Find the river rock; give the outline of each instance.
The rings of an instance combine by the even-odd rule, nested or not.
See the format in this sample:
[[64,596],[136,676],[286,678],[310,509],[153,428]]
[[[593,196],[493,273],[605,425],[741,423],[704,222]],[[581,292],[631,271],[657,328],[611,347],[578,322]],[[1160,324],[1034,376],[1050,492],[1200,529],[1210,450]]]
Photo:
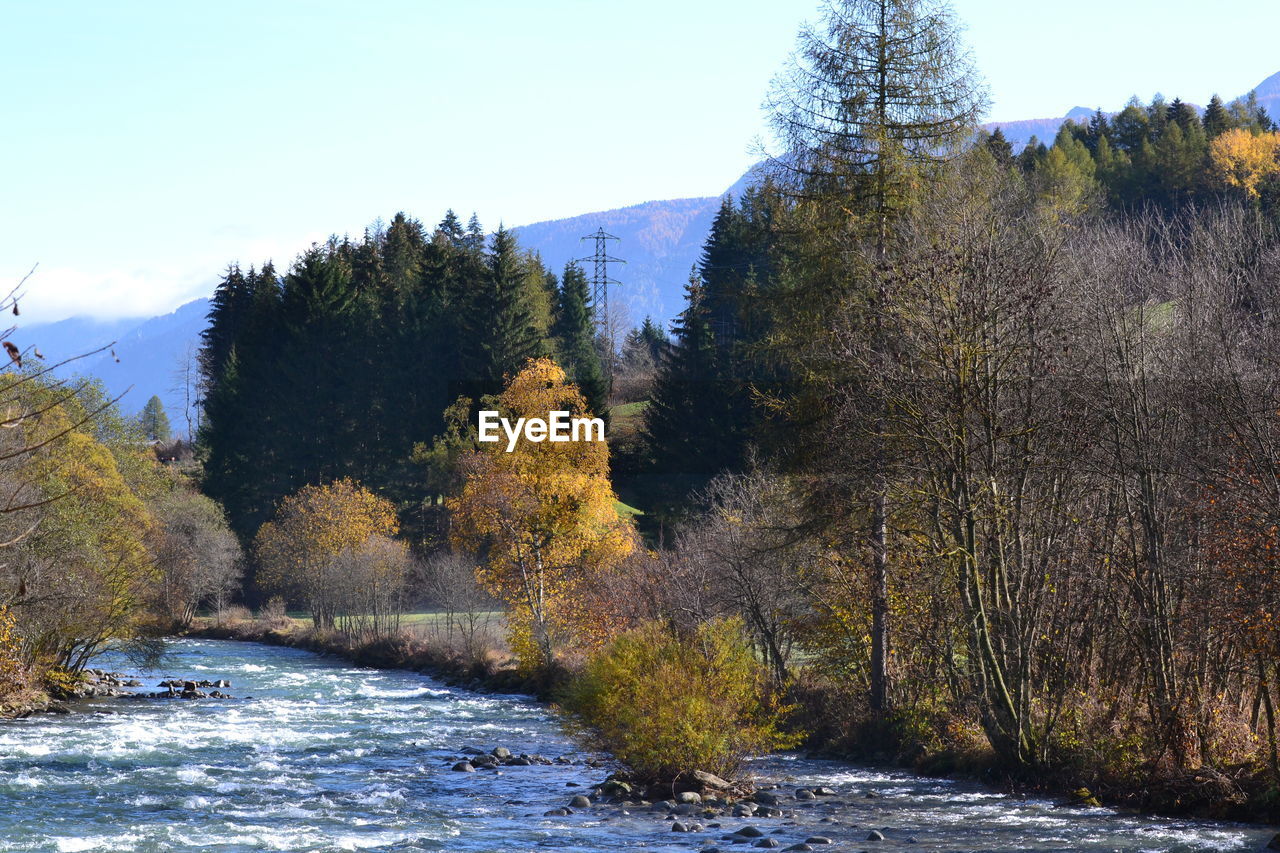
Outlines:
[[458,772],[475,772],[475,767],[468,761],[460,761],[452,765],[451,770]]
[[1271,840],[1265,849],[1270,850],[1280,850],[1280,833],[1277,833]]
[[531,766],[534,762],[528,758],[522,757],[515,757],[505,763],[509,766]]
[[824,786],[820,786],[812,789],[814,794],[818,796],[834,796],[838,794],[834,789]]
[[877,830],[872,830],[865,839],[868,841],[882,841],[886,839],[883,833]]
[[632,786],[624,781],[610,779],[600,786],[601,795],[609,797],[628,797],[632,792]]
[[732,813],[734,817],[749,817],[755,814],[758,808],[755,803],[747,802],[735,804]]
[[812,800],[816,798],[815,793],[811,790],[802,788],[795,791],[795,798],[798,800]]
[[775,838],[763,838],[755,843],[753,846],[759,848],[776,848],[780,846],[780,842]]
[[707,787],[725,791],[731,787],[731,783],[714,774],[699,770],[694,770],[691,775],[698,782]]
[[780,799],[776,794],[766,791],[756,791],[752,798],[755,803],[763,805],[774,806],[778,805]]
[[682,804],[692,804],[696,805],[702,803],[702,799],[701,795],[693,791],[685,791],[679,793],[676,797],[676,802]]
[[502,760],[510,759],[512,755],[511,751],[504,747],[495,747],[490,754],[497,759]]
[[682,822],[676,819],[671,826],[671,831],[684,833],[689,831],[689,828]]
[[818,845],[831,844],[832,840],[828,837],[816,836],[806,838],[805,843],[812,845]]
[[591,801],[588,797],[581,795],[573,797],[570,801],[569,806],[575,808],[589,808],[591,805]]
[[732,834],[746,838],[760,838],[765,834],[757,827],[750,825],[748,825],[741,828]]
[[573,813],[567,808],[559,808],[546,811],[543,816],[546,817],[551,817],[566,816]]
[[787,851],[795,851],[798,853],[804,853],[804,851],[812,851],[815,849],[807,843],[798,843],[784,849]]

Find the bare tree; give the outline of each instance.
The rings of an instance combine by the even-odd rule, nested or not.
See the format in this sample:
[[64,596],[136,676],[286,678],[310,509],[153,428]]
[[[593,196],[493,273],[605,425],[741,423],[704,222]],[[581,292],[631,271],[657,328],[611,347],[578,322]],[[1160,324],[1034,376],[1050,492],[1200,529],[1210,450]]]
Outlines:
[[[451,646],[456,642],[460,642],[462,653],[468,658],[476,658],[482,653],[494,610],[498,610],[498,605],[476,580],[474,562],[454,552],[445,550],[434,553],[421,564],[418,585],[422,595],[431,606],[440,610],[444,616],[444,641]],[[432,626],[439,633],[439,622]]]

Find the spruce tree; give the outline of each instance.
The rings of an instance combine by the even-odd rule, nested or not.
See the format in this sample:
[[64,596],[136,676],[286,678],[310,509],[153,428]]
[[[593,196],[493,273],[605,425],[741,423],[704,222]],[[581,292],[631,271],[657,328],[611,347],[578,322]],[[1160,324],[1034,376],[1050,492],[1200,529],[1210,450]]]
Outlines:
[[724,398],[716,383],[717,351],[710,318],[705,304],[703,284],[695,269],[685,289],[686,304],[674,327],[674,340],[662,356],[652,398],[644,413],[644,438],[651,464],[641,487],[647,492],[646,499],[659,516],[677,515],[690,493],[706,485],[715,475],[729,466],[718,449],[722,447],[716,430],[724,425]]
[[545,343],[536,323],[529,278],[513,233],[499,226],[486,259],[482,279],[470,294],[462,330],[465,362],[463,366],[470,380],[469,396],[474,399],[501,391],[506,377],[515,376],[528,360],[545,354]]
[[604,418],[608,418],[608,388],[594,343],[595,325],[586,275],[577,263],[571,261],[566,266],[560,283],[555,330],[555,337],[562,366],[571,381],[577,385],[592,412]]
[[161,400],[158,396],[154,395],[148,399],[139,416],[139,426],[147,440],[165,444],[171,440],[171,429],[169,421]]
[[1006,138],[1000,127],[996,127],[994,131],[984,139],[985,147],[999,165],[1006,166],[1011,165],[1013,161],[1012,146]]
[[1203,123],[1207,137],[1211,139],[1232,128],[1233,124],[1220,96],[1215,93],[1211,98],[1203,116]]

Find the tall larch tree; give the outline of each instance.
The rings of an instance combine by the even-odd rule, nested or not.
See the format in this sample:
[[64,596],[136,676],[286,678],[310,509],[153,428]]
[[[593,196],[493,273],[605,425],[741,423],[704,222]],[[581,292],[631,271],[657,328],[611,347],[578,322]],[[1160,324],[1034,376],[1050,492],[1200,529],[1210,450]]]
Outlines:
[[854,261],[835,278],[843,283],[833,307],[830,297],[812,300],[811,316],[821,337],[822,317],[835,306],[851,318],[863,338],[863,377],[830,376],[835,385],[853,384],[871,393],[870,415],[857,439],[869,445],[863,493],[869,506],[868,540],[871,554],[872,632],[870,705],[878,713],[890,704],[886,492],[890,463],[884,441],[885,405],[868,379],[882,374],[888,348],[884,330],[885,265],[894,223],[911,207],[917,182],[926,178],[970,136],[987,101],[949,6],[934,0],[828,0],[820,26],[803,29],[790,68],[776,79],[771,98],[773,125],[783,143],[782,172],[800,198],[816,201],[841,241],[861,248],[844,254]]

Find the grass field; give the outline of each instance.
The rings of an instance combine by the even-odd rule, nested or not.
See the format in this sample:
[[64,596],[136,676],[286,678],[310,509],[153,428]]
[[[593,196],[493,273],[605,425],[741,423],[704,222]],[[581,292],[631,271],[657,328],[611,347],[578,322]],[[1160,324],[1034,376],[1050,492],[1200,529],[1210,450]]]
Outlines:
[[[418,611],[400,615],[400,626],[405,629],[411,629],[419,633],[425,633],[435,629],[443,631],[447,629],[448,614],[442,611]],[[476,614],[478,624],[487,624],[495,630],[503,628],[505,623],[505,612],[498,610],[482,611]],[[298,627],[310,627],[312,623],[309,614],[304,611],[291,611],[287,615]],[[455,624],[464,617],[460,614],[454,614]]]

